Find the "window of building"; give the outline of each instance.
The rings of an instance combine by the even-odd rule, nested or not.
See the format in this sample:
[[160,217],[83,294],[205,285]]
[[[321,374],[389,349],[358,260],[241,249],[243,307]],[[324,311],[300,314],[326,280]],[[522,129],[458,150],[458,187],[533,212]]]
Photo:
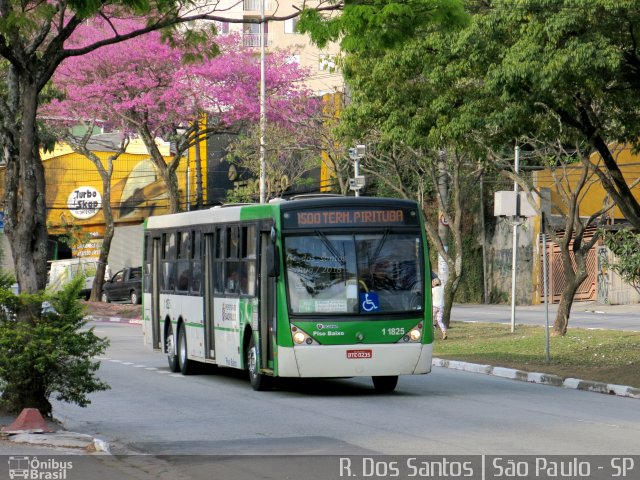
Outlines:
[[299,19],[298,17],[294,18],[285,20],[284,29],[285,27],[285,33],[288,34],[298,33],[296,30]]

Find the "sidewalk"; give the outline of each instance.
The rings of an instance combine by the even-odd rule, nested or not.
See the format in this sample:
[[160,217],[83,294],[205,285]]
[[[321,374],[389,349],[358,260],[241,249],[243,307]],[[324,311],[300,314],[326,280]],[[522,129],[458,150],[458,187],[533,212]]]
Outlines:
[[[3,432],[0,437],[0,455],[54,455],[65,454],[76,455],[99,454],[109,454],[109,447],[107,443],[92,436],[74,432],[69,432],[57,423],[45,420],[45,425],[53,432],[39,433],[26,433],[7,434]],[[0,426],[5,427],[13,423],[16,417],[4,415],[0,417]]]

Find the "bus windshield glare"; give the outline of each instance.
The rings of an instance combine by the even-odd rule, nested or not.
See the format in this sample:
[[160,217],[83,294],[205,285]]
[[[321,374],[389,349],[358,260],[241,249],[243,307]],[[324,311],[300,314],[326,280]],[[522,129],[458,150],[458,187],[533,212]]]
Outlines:
[[422,311],[424,298],[423,285],[422,245],[419,233],[395,233],[388,230],[375,234],[326,234],[320,231],[309,234],[287,236],[284,241],[287,275],[288,296],[291,314],[299,315],[322,314],[383,314]]

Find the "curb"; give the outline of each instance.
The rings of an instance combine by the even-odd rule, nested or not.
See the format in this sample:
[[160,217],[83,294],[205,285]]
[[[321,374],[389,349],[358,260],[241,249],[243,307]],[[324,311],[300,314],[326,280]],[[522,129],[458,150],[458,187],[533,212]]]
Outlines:
[[114,317],[108,316],[100,316],[88,315],[84,317],[88,321],[100,322],[109,323],[122,323],[136,325],[142,325],[142,319],[138,318],[125,318],[113,316]]
[[27,444],[33,446],[47,447],[57,449],[83,450],[90,453],[106,454],[111,455],[109,444],[101,439],[95,438],[89,435],[61,430],[61,431],[46,434],[36,433],[19,433],[8,436],[7,440],[17,444]]
[[556,375],[532,372],[500,367],[436,358],[432,358],[432,365],[438,367],[448,368],[465,371],[473,373],[480,373],[510,379],[527,382],[554,386],[619,396],[636,399],[640,399],[640,388],[572,378],[563,379],[562,377]]

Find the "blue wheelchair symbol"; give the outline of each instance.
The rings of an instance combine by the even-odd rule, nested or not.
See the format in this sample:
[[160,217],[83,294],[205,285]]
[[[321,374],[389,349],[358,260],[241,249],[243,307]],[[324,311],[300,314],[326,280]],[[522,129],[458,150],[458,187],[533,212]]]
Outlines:
[[378,296],[377,292],[370,292],[366,293],[360,293],[360,299],[361,309],[366,312],[371,312],[378,311],[380,308]]

